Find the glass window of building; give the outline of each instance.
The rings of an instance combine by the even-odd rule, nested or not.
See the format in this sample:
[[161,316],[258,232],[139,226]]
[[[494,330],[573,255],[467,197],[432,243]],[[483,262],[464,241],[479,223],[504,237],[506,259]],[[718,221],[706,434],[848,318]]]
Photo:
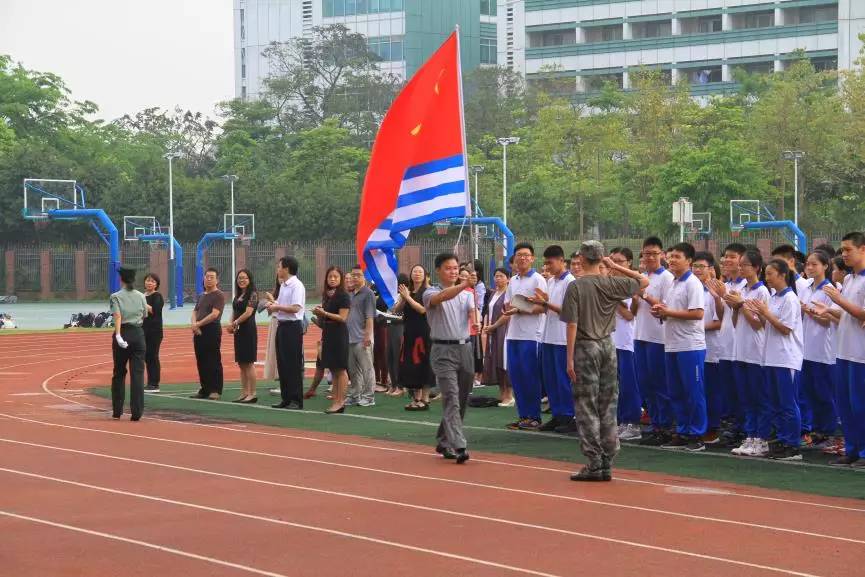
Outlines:
[[749,29],[770,27],[774,26],[774,10],[772,11],[762,12],[745,14],[742,28]]
[[480,0],[480,12],[482,15],[497,16],[497,0]]
[[632,25],[632,38],[646,38],[667,37],[672,35],[672,20],[667,20],[665,21],[654,21],[638,23]]
[[528,44],[530,48],[550,46],[572,45],[576,43],[576,30],[572,28],[548,31],[530,32],[528,35]]
[[337,17],[379,13],[383,12],[400,11],[404,10],[404,0],[323,0],[323,8],[322,12],[324,17]]
[[481,37],[480,42],[480,64],[497,64],[497,38]]

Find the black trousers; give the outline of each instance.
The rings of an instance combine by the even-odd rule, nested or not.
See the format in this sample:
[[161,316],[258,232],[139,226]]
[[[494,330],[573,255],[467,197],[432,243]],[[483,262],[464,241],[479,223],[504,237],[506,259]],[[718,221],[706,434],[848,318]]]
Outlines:
[[279,375],[281,396],[284,403],[297,402],[302,408],[303,402],[303,376],[304,368],[303,345],[303,331],[301,321],[279,321],[276,338],[277,366]]
[[132,420],[139,420],[142,414],[144,403],[144,364],[146,345],[143,329],[138,326],[123,324],[120,330],[121,337],[129,344],[125,350],[117,344],[113,332],[111,336],[113,361],[114,361],[112,383],[111,387],[112,397],[113,416],[118,417],[122,416],[125,399],[125,383],[128,364],[130,376],[130,405]]
[[161,380],[161,365],[159,356],[161,345],[163,338],[163,333],[160,329],[159,331],[145,331],[146,350],[145,361],[147,373],[147,385],[158,387]]
[[214,393],[223,394],[223,368],[221,356],[221,328],[219,323],[213,322],[201,327],[201,335],[194,335],[194,346],[200,385],[200,394],[207,395]]

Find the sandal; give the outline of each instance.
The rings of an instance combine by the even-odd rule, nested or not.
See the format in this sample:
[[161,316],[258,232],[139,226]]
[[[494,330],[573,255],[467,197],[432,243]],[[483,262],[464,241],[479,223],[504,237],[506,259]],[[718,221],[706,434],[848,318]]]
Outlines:
[[397,388],[391,390],[386,393],[388,396],[395,397],[400,397],[404,395],[404,390],[401,388]]

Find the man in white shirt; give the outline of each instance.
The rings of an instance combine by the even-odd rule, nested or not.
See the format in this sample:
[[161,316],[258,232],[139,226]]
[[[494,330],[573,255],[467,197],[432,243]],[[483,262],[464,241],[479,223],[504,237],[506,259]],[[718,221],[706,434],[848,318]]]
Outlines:
[[829,311],[839,320],[837,338],[838,404],[838,411],[845,438],[846,454],[829,463],[838,466],[852,466],[860,469],[865,468],[865,326],[865,234],[853,231],[842,238],[841,254],[845,264],[854,271],[845,279],[842,291],[829,284],[822,289],[836,305]]
[[304,368],[303,345],[303,323],[306,293],[305,287],[297,276],[299,264],[295,256],[281,257],[277,266],[276,273],[281,286],[277,301],[267,304],[268,311],[275,315],[278,321],[276,340],[277,361],[280,384],[281,402],[272,407],[299,410],[303,408],[303,384]]
[[544,263],[549,276],[547,283],[547,292],[537,288],[536,296],[529,299],[534,303],[542,306],[545,311],[541,343],[540,360],[543,383],[549,402],[552,418],[538,430],[565,433],[576,432],[576,426],[573,393],[570,379],[567,373],[567,324],[560,319],[559,315],[567,287],[574,279],[566,267],[564,250],[561,246],[551,245],[544,250]]
[[670,272],[661,266],[661,259],[664,253],[662,241],[656,237],[649,237],[643,242],[641,262],[649,279],[649,287],[642,293],[641,298],[633,299],[631,311],[635,314],[635,333],[634,350],[638,381],[644,405],[650,416],[653,428],[652,435],[644,435],[640,443],[644,445],[659,446],[670,440],[673,417],[667,385],[663,321],[651,315],[651,307],[664,301],[675,277]]
[[735,364],[735,339],[736,329],[733,321],[734,309],[720,297],[728,292],[743,293],[747,283],[739,274],[739,262],[747,247],[739,243],[731,243],[726,246],[721,257],[721,270],[723,279],[711,279],[706,283],[716,304],[716,311],[722,322],[718,337],[719,361],[718,365],[719,377],[723,400],[723,416],[727,418],[730,426],[721,436],[720,445],[727,447],[738,447],[744,439],[743,434],[745,401],[739,394]]
[[668,442],[664,444],[664,448],[683,449],[693,452],[706,450],[702,439],[707,427],[707,420],[704,375],[704,366],[706,351],[705,333],[703,319],[705,306],[702,283],[690,272],[695,253],[694,247],[688,243],[678,243],[667,252],[669,271],[676,277],[664,301],[652,306],[652,314],[664,322],[668,390],[676,422],[676,435]]
[[507,428],[534,431],[540,429],[541,399],[540,370],[538,355],[538,339],[539,316],[545,312],[544,307],[526,300],[530,297],[535,297],[538,289],[546,291],[547,285],[543,277],[532,268],[534,261],[534,247],[529,243],[524,242],[516,244],[514,255],[514,268],[516,272],[509,284],[505,294],[504,314],[509,317],[506,339],[507,369],[513,388],[519,420]]

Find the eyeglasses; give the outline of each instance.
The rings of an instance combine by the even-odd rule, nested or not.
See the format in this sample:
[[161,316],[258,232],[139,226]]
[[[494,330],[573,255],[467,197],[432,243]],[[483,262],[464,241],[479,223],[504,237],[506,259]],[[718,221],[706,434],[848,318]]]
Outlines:
[[691,268],[700,270],[708,268],[708,265],[702,264],[692,264]]
[[520,258],[531,258],[533,255],[530,253],[517,253],[516,252],[515,257]]
[[651,252],[644,252],[643,251],[642,256],[647,257],[654,257],[661,256],[663,253],[659,251],[653,251]]

